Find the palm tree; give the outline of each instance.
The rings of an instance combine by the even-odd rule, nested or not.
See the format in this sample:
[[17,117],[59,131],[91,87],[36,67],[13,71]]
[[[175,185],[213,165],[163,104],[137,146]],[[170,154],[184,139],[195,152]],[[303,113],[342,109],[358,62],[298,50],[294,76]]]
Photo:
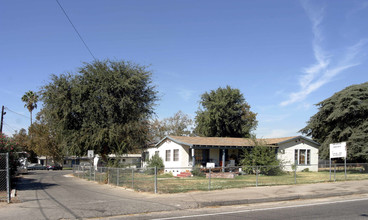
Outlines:
[[30,113],[31,124],[32,126],[32,112],[36,107],[37,109],[37,104],[39,96],[37,94],[30,90],[31,91],[26,92],[24,96],[22,97],[22,101],[26,103],[24,106],[25,108],[26,106]]

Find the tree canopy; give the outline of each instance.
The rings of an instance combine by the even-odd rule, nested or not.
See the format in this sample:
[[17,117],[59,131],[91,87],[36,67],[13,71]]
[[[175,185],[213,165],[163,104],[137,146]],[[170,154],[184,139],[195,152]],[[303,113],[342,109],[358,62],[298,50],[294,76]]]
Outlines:
[[351,161],[362,162],[368,162],[368,82],[350,86],[317,104],[319,111],[309,119],[306,127],[300,130],[302,133],[312,137],[313,139],[321,144],[320,151],[320,156],[325,159],[329,158],[329,144],[339,142],[347,141],[347,159]]
[[250,112],[250,105],[245,100],[239,89],[234,89],[229,86],[223,88],[219,88],[216,90],[212,90],[208,93],[202,94],[200,103],[202,108],[198,109],[195,120],[196,124],[195,132],[197,135],[211,137],[249,137],[252,130],[253,130],[257,127],[256,113]]
[[39,97],[36,93],[30,90],[23,95],[21,99],[25,104],[24,106],[25,108],[26,106],[30,113],[30,119],[32,125],[32,112],[36,107],[37,109],[37,104]]
[[62,74],[58,76],[53,75],[50,83],[44,86],[41,91],[44,106],[43,108],[45,120],[55,137],[57,143],[63,145],[68,154],[85,155],[88,150],[92,150],[103,155],[110,153],[126,153],[142,147],[146,142],[148,131],[148,121],[153,113],[153,107],[157,98],[157,93],[151,81],[151,72],[145,67],[130,62],[105,60],[107,61],[95,61],[91,63],[86,63],[79,70],[77,74]]
[[191,130],[190,130],[193,123],[193,121],[190,117],[190,116],[186,114],[181,111],[179,111],[173,116],[168,118],[164,118],[162,121],[155,119],[155,120],[151,122],[150,130],[152,138],[153,139],[157,139],[154,141],[158,141],[157,138],[160,140],[161,139],[168,135],[180,136],[184,135],[189,136],[187,135],[191,135]]

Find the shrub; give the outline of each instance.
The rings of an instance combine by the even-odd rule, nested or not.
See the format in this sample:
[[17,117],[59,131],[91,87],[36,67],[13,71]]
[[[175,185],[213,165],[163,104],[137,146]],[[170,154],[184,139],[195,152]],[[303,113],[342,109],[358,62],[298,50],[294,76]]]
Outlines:
[[191,172],[193,176],[196,176],[201,177],[205,176],[205,173],[201,171],[200,167],[199,166],[195,166],[195,167]]
[[164,164],[162,159],[158,154],[154,154],[156,155],[153,155],[151,159],[148,162],[147,167],[152,169],[148,169],[147,172],[147,174],[152,174],[150,175],[154,174],[154,169],[151,168],[157,167],[157,170],[160,170],[164,168]]
[[[252,140],[255,142],[255,146],[249,151],[245,151],[244,155],[244,159],[241,160],[241,164],[243,165],[243,170],[250,174],[255,174],[258,172],[258,174],[271,175],[281,175],[285,173],[282,169],[282,163],[276,158],[276,154],[274,149],[259,142],[255,139]],[[256,168],[257,165],[258,170]]]

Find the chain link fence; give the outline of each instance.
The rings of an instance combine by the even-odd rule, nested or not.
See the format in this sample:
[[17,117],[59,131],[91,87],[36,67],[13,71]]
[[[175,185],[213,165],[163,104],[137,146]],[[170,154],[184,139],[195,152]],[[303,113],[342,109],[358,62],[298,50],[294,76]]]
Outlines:
[[368,179],[368,164],[347,164],[345,170],[345,164],[333,164],[330,171],[330,166],[318,166],[317,164],[308,166],[309,167],[315,166],[318,172],[311,171],[305,166],[250,166],[217,168],[189,167],[165,168],[161,169],[153,168],[116,168],[84,166],[74,166],[73,169],[74,176],[96,182],[114,185],[137,191],[160,193],[176,193],[197,190],[212,190],[249,187],[280,185],[302,184],[324,182],[354,180]]
[[0,201],[5,201],[9,203],[10,201],[10,176],[9,161],[9,157],[8,153],[0,153]]

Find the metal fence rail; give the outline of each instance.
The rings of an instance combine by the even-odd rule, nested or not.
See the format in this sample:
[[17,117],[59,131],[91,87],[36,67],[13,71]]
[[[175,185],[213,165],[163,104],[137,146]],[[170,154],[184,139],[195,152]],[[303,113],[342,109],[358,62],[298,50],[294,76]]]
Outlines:
[[[196,190],[211,190],[235,188],[265,186],[299,184],[336,181],[357,180],[368,179],[368,164],[347,164],[345,174],[345,168],[344,164],[333,164],[330,171],[330,166],[320,166],[316,165],[302,166],[253,166],[231,167],[224,167],[224,173],[222,167],[218,168],[188,167],[175,167],[159,169],[155,168],[121,168],[101,167],[95,168],[91,166],[74,166],[73,169],[74,176],[96,182],[114,185],[139,191],[158,193],[171,193],[184,192]],[[310,171],[311,166],[315,171]]]
[[9,203],[10,201],[10,176],[9,161],[9,157],[8,153],[0,153],[0,201],[5,201]]

